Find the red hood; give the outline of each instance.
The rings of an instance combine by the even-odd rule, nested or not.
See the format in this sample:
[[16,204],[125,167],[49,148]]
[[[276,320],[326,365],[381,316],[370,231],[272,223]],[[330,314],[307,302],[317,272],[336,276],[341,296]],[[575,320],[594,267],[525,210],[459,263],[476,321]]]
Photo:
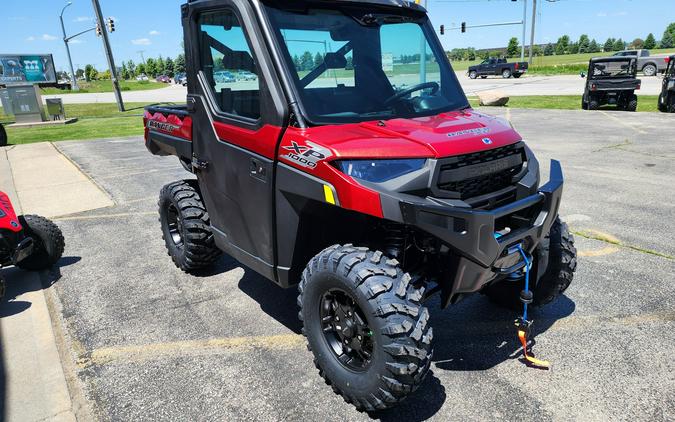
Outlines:
[[461,112],[450,112],[430,117],[411,119],[396,119],[388,121],[383,126],[376,122],[370,122],[338,126],[327,126],[308,129],[305,134],[307,139],[331,149],[336,158],[410,158],[414,157],[437,158],[467,154],[496,148],[518,142],[523,139],[505,120],[481,114],[472,110]]

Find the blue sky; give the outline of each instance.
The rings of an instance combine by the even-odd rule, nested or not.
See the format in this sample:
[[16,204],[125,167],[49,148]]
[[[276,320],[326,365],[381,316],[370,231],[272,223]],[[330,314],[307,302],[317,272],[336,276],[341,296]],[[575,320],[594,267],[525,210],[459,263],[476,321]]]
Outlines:
[[[583,32],[603,43],[610,36],[632,40],[637,37],[643,38],[651,31],[659,39],[668,23],[675,21],[675,6],[671,6],[669,13],[665,13],[671,0],[560,0],[555,3],[539,0],[538,26],[535,42],[555,42],[560,35],[567,34],[576,40]],[[116,17],[116,32],[110,36],[117,62],[132,59],[139,63],[141,50],[145,57],[169,56],[174,57],[181,51],[182,33],[180,19],[180,5],[184,0],[166,0],[151,2],[124,0],[101,0],[104,17]],[[67,69],[67,64],[58,15],[66,1],[54,0],[5,0],[0,15],[0,53],[54,53],[57,69]],[[470,25],[522,19],[522,0],[429,0],[428,8],[435,26],[445,25],[450,28],[465,21]],[[505,46],[511,36],[521,36],[521,26],[481,29],[471,29],[465,34],[453,30],[441,38],[446,49],[471,46],[482,48]],[[89,62],[99,69],[105,69],[106,65],[100,39],[91,32],[79,38],[71,47],[74,65],[82,67]],[[91,0],[72,0],[74,4],[65,11],[64,18],[68,33],[72,34],[94,26]]]

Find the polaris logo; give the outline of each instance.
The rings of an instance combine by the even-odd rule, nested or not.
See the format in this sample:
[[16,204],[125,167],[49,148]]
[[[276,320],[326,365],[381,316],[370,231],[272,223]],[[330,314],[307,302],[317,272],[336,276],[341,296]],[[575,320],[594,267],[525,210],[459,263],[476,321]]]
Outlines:
[[489,145],[493,144],[493,141],[489,138],[483,138],[482,141],[485,145]]

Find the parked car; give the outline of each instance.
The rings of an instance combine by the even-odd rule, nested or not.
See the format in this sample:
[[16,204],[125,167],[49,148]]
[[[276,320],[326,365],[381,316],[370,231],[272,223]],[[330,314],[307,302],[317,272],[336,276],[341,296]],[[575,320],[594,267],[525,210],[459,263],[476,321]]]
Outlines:
[[6,146],[8,141],[7,135],[3,125],[0,122],[0,146]]
[[633,56],[621,56],[617,57],[602,57],[590,59],[585,90],[582,99],[582,110],[596,110],[604,104],[615,105],[620,109],[633,112],[637,110],[638,98],[633,92],[641,88],[641,80],[637,79],[637,58]]
[[158,82],[165,83],[169,83],[171,82],[171,78],[169,76],[165,75],[159,75],[161,76],[157,76],[156,81]]
[[149,79],[145,74],[141,74],[136,77],[137,82],[138,81],[149,81]]
[[658,108],[660,112],[666,112],[675,113],[675,55],[672,55],[667,58],[667,67],[664,76],[661,93],[659,97]]
[[238,80],[247,81],[255,81],[259,78],[258,77],[257,75],[249,71],[241,71],[237,73],[237,78]]
[[662,73],[666,70],[667,66],[666,60],[667,56],[663,55],[651,56],[649,50],[643,49],[637,49],[635,50],[626,50],[617,52],[612,56],[618,57],[633,56],[637,56],[638,60],[637,65],[638,70],[642,71],[645,76],[654,76],[658,73]]
[[500,75],[506,79],[513,77],[518,78],[527,72],[529,64],[525,62],[508,63],[506,59],[490,58],[477,65],[469,67],[467,74],[471,79],[475,79],[479,76],[483,79],[490,75]]
[[228,71],[218,71],[214,73],[214,79],[216,83],[232,83],[236,82],[237,78],[236,80],[235,75]]
[[174,76],[174,83],[176,84],[180,84],[182,85],[184,80],[186,80],[186,74],[184,73],[179,73]]

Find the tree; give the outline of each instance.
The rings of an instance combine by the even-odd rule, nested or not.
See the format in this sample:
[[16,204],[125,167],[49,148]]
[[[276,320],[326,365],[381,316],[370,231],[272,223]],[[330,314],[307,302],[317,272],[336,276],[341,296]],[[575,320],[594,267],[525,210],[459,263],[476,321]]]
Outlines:
[[165,75],[166,71],[165,65],[165,61],[162,57],[160,55],[156,62],[156,74],[159,75]]
[[507,56],[510,57],[514,57],[518,55],[520,51],[519,47],[518,38],[514,37],[512,37],[509,41],[507,49]]
[[146,68],[145,64],[141,63],[136,66],[136,70],[137,76],[139,76],[143,74],[146,74]]
[[174,74],[175,69],[175,65],[173,60],[169,57],[168,57],[165,62],[165,69],[166,75],[172,78],[174,77],[175,73]]
[[551,43],[549,43],[545,46],[544,51],[544,55],[547,56],[551,56],[555,54],[555,48],[553,44]]
[[569,54],[576,54],[580,52],[579,49],[579,43],[575,42],[571,42],[569,46],[568,51]]
[[180,53],[176,58],[174,64],[174,72],[177,73],[185,73],[186,69],[185,70],[186,65],[185,58],[184,54]]
[[131,78],[130,73],[125,62],[122,62],[121,73],[121,75],[122,79],[127,80]]
[[603,50],[604,52],[608,52],[613,51],[614,47],[614,44],[616,40],[613,38],[608,38],[604,45]]
[[594,39],[590,41],[587,53],[597,53],[601,51],[601,49],[599,45],[595,39]]
[[613,51],[620,51],[625,49],[626,45],[626,43],[620,38],[616,40],[613,47]]
[[93,80],[96,80],[96,76],[98,72],[96,70],[91,64],[86,64],[84,72],[85,79],[88,83],[89,82]]
[[150,58],[148,59],[147,59],[144,68],[145,66],[145,72],[148,77],[156,78],[157,72],[156,63],[154,59]]
[[563,36],[559,38],[556,44],[556,55],[561,55],[568,54],[570,39],[571,38],[567,35],[563,35]]
[[652,49],[656,48],[656,41],[655,36],[651,33],[649,33],[644,42],[643,47],[645,49],[651,50]]
[[542,56],[544,55],[544,51],[541,46],[537,45],[534,45],[533,48],[533,56],[538,56],[536,57]]
[[317,52],[314,58],[314,62],[313,67],[317,67],[321,65],[324,61],[324,56],[319,52]]
[[132,59],[127,62],[127,70],[128,68],[130,78],[134,78],[136,75],[136,66]]
[[661,48],[671,48],[675,47],[675,36],[674,36],[670,33],[671,32],[665,31],[659,46]]
[[578,42],[578,53],[585,53],[589,52],[590,42],[588,35],[584,34],[582,34]]
[[79,79],[83,78],[85,75],[85,71],[83,69],[79,68],[78,68],[75,73],[76,73],[76,78]]
[[[675,22],[671,23],[671,25],[670,23],[664,32],[664,39],[666,33],[670,34],[670,40],[675,40]],[[663,47],[662,45],[662,48],[669,48],[673,47],[672,43],[669,47]]]
[[645,41],[640,38],[636,38],[631,42],[629,47],[632,49],[642,49]]
[[102,73],[98,73],[97,78],[98,79],[106,80],[110,80],[112,76],[110,70],[106,70],[106,71]]
[[312,52],[306,51],[302,56],[300,59],[300,65],[301,65],[299,70],[305,71],[309,71],[313,69],[314,67],[314,59],[311,53]]

